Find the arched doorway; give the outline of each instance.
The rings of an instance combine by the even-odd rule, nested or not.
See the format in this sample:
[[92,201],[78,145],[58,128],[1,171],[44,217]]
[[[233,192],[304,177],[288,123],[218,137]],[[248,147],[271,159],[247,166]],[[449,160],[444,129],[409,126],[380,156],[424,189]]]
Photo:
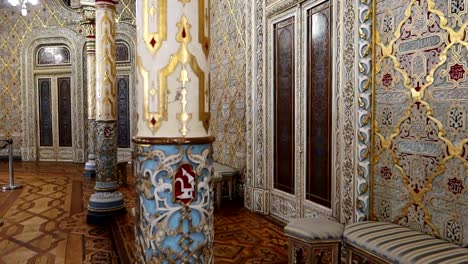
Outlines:
[[73,161],[74,154],[73,145],[73,129],[72,117],[75,111],[72,107],[73,96],[75,87],[71,84],[71,71],[70,50],[65,44],[55,44],[53,45],[43,45],[38,47],[35,54],[35,67],[34,71],[35,81],[35,89],[37,136],[37,159],[43,161]]
[[22,131],[21,154],[23,160],[31,161],[42,160],[84,162],[84,157],[85,137],[83,97],[85,92],[83,84],[83,56],[84,38],[76,32],[67,28],[51,29],[48,28],[32,32],[25,40],[21,56],[21,64],[22,118],[23,127]]

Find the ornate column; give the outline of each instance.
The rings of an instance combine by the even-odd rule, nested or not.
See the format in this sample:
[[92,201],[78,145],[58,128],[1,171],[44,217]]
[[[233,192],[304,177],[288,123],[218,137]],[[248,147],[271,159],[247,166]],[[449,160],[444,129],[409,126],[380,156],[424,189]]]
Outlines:
[[82,3],[81,2],[80,0],[70,0],[70,7],[73,8],[80,8]]
[[119,185],[117,179],[117,102],[115,40],[115,8],[116,2],[109,0],[96,0],[96,124],[96,183],[95,188],[96,192],[91,196],[88,206],[88,212],[87,223],[100,223],[106,218],[125,211],[125,205],[122,193],[117,191]]
[[87,82],[87,92],[88,114],[88,160],[85,164],[84,171],[84,177],[95,177],[96,172],[95,157],[95,143],[96,139],[95,126],[96,92],[96,65],[95,42],[95,1],[82,1],[83,15],[83,21],[81,24],[86,38]]
[[208,62],[209,24],[208,0],[137,0],[137,53],[138,77],[137,100],[139,107],[138,134],[133,140],[136,146],[134,161],[136,182],[136,217],[137,263],[213,263],[213,200],[211,179],[212,169],[212,151],[211,144],[215,139],[208,134],[209,110]]

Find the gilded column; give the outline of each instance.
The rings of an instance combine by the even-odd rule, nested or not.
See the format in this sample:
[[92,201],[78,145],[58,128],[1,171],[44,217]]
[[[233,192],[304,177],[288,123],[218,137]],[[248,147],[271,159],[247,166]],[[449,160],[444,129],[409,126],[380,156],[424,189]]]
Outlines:
[[208,57],[209,41],[209,4],[208,0],[137,0],[137,59],[138,75],[137,98],[139,115],[137,136],[133,140],[136,147],[134,160],[136,183],[136,219],[137,253],[138,263],[213,263],[213,200],[211,179],[212,169],[212,143],[214,139],[208,135],[209,115]]
[[122,193],[117,190],[119,186],[117,178],[117,102],[115,39],[115,8],[116,2],[109,0],[96,0],[96,117],[95,127],[97,136],[96,141],[96,179],[95,192],[90,198],[88,206],[88,223],[101,223],[103,219],[122,212],[126,209]]
[[95,156],[95,143],[96,139],[95,126],[96,90],[96,66],[95,43],[95,1],[82,1],[83,17],[82,27],[86,38],[86,48],[87,74],[87,94],[88,116],[88,160],[85,164],[84,171],[84,176],[94,178],[96,173]]

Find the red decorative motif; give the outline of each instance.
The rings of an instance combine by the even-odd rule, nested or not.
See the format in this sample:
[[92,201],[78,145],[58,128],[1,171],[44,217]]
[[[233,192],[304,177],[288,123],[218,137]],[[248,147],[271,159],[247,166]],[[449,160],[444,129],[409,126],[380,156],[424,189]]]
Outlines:
[[109,127],[105,127],[103,133],[105,135],[103,136],[107,138],[111,136],[111,128]]
[[152,116],[151,123],[154,127],[155,126],[157,122],[155,118],[153,117]]
[[186,39],[184,38],[186,38],[186,33],[185,28],[184,26],[182,33],[182,38]]
[[384,75],[382,79],[382,84],[386,87],[390,87],[391,83],[392,85],[393,80],[392,75],[388,73]]
[[449,191],[450,191],[456,195],[457,194],[461,194],[464,188],[463,183],[462,181],[456,178],[453,178],[448,180],[448,187]]
[[449,70],[450,78],[453,80],[457,81],[464,78],[463,77],[465,72],[463,65],[457,64],[450,66],[450,72]]
[[154,49],[155,44],[156,45],[157,42],[153,37],[150,42],[150,44]]
[[421,89],[422,88],[419,82],[417,82],[417,84],[415,88],[415,89],[418,93]]
[[174,178],[174,201],[184,203],[182,204],[187,204],[192,201],[196,199],[197,195],[196,190],[196,174],[190,164],[182,164],[177,171]]
[[393,174],[392,173],[391,169],[388,167],[386,166],[381,168],[381,174],[382,178],[386,179],[384,180],[389,180],[391,179]]

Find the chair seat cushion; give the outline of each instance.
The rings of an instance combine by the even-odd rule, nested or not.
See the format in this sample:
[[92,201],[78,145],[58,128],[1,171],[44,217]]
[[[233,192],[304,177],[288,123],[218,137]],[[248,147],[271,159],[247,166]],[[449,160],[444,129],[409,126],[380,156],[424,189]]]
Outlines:
[[327,240],[330,241],[337,241],[341,240],[344,228],[344,225],[334,221],[326,219],[318,218],[297,218],[299,219],[294,219],[289,222],[284,229],[285,233],[287,236],[302,240],[306,242],[314,242]]
[[432,263],[443,264],[468,264],[468,249],[458,246],[411,229],[410,228],[394,224],[382,222],[360,222],[352,224],[346,226],[343,236],[344,242],[383,258],[393,263],[399,263],[428,264]]

